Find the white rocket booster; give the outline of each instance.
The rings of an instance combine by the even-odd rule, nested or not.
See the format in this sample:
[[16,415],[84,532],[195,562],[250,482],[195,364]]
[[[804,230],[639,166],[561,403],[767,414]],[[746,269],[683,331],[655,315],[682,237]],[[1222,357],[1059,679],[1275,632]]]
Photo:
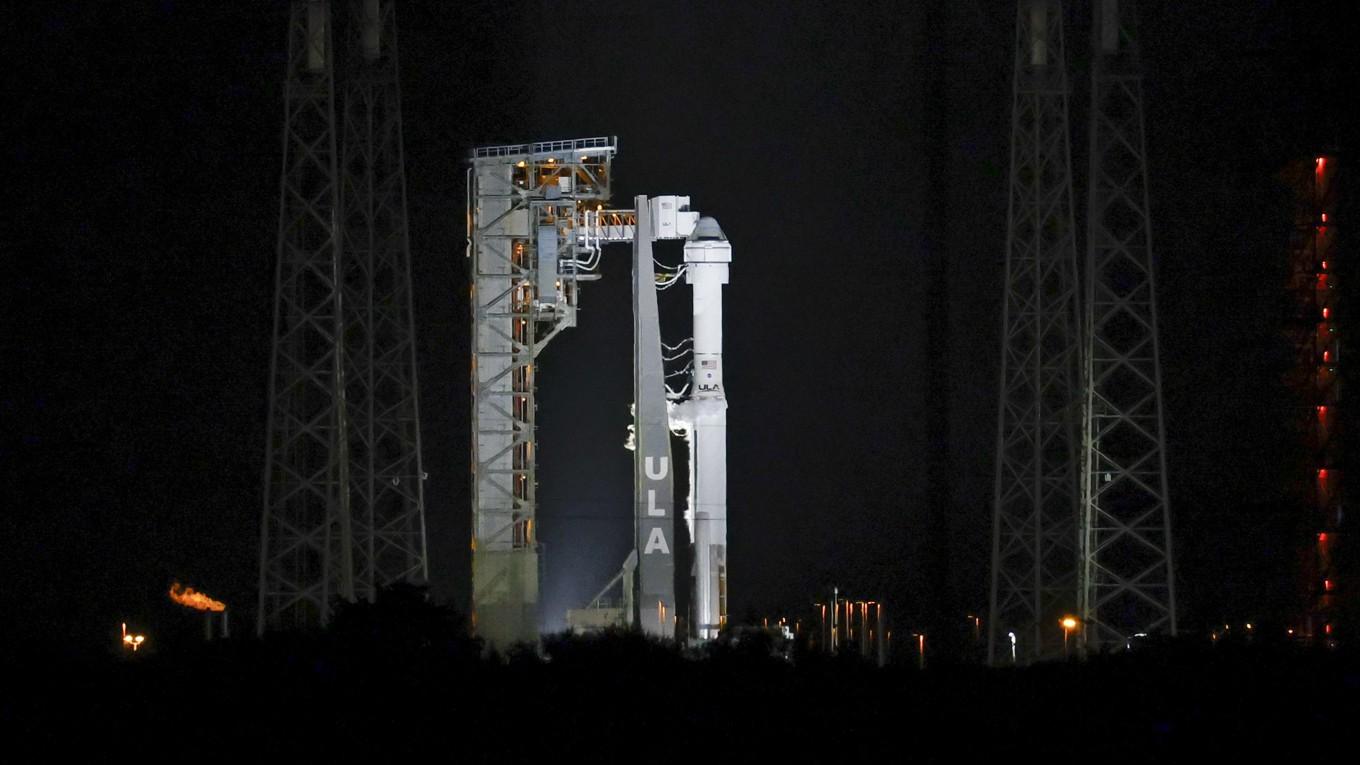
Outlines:
[[727,619],[726,397],[723,383],[722,338],[722,286],[728,282],[731,247],[716,220],[706,217],[700,219],[685,243],[686,282],[691,286],[693,299],[693,358],[690,397],[682,406],[690,432],[691,502],[686,514],[694,550],[694,593],[693,614],[699,639],[714,639]]

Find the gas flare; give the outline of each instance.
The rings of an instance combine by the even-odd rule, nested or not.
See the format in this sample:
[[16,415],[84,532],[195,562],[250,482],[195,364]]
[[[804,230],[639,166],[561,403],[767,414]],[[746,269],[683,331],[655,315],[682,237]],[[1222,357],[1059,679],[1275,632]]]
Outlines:
[[185,587],[177,582],[173,582],[169,591],[170,598],[181,605],[199,610],[217,612],[225,611],[225,604],[197,591],[190,587]]

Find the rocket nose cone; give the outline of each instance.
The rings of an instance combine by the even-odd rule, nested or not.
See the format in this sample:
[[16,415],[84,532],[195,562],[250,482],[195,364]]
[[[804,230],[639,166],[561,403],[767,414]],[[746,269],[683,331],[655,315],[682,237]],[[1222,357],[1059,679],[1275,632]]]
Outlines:
[[693,231],[689,237],[689,241],[717,240],[724,241],[727,239],[715,218],[709,217],[701,217],[697,222]]

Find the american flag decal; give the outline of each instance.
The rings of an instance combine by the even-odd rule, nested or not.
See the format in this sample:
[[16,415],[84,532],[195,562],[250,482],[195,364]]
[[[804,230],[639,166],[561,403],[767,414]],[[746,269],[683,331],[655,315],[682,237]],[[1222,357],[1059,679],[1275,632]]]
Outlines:
[[701,368],[715,368],[716,364],[715,360],[709,359],[704,359],[706,360],[701,360],[700,364]]

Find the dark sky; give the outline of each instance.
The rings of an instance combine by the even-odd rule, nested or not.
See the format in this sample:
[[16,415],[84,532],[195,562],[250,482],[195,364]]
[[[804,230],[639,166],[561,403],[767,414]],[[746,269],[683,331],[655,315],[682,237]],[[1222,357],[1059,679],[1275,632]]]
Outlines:
[[[398,7],[433,588],[460,603],[467,590],[467,283],[463,250],[463,160],[472,145],[617,134],[615,204],[627,207],[634,194],[682,193],[721,222],[735,249],[727,299],[731,607],[737,618],[804,603],[829,584],[887,601],[909,618],[923,601],[925,411],[939,403],[925,400],[923,218],[929,194],[949,201],[952,559],[959,614],[983,609],[987,581],[1013,18],[1011,2],[949,2],[944,29],[924,29],[924,3],[403,3]],[[3,211],[0,233],[4,382],[0,388],[1,529],[6,622],[100,636],[123,618],[152,618],[172,577],[198,586],[244,612],[253,611],[277,210],[286,4],[160,3],[38,3],[4,8]],[[1142,2],[1154,243],[1159,260],[1170,467],[1183,619],[1190,626],[1275,609],[1288,588],[1291,465],[1281,323],[1287,207],[1274,175],[1285,161],[1321,145],[1351,146],[1341,126],[1356,89],[1357,23],[1347,3]],[[587,597],[615,570],[629,543],[630,455],[621,448],[628,420],[630,332],[627,255],[618,251],[583,295],[580,327],[558,338],[541,361],[539,472],[547,618]],[[927,187],[923,60],[929,39],[946,39],[948,188]],[[1068,14],[1078,198],[1083,198],[1086,11]],[[674,291],[663,308],[683,319],[687,292]]]

